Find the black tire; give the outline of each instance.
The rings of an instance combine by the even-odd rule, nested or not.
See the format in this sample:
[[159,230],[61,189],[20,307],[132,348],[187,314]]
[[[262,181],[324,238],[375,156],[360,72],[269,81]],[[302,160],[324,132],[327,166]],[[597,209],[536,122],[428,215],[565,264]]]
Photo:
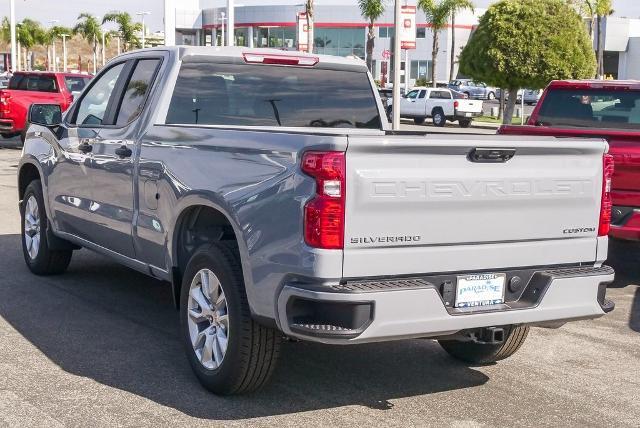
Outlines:
[[528,334],[529,330],[529,326],[510,326],[505,331],[505,341],[500,345],[482,344],[468,341],[448,340],[438,340],[445,351],[455,358],[468,363],[477,364],[485,364],[495,362],[509,357],[515,353],[523,344]]
[[[189,362],[200,383],[208,390],[219,395],[234,395],[255,391],[267,383],[275,367],[279,355],[281,336],[276,330],[262,326],[252,319],[246,295],[240,261],[235,246],[219,243],[203,245],[196,250],[187,264],[182,282],[180,308],[180,330]],[[209,269],[219,280],[226,299],[228,322],[228,343],[221,364],[215,368],[206,368],[197,356],[190,337],[188,316],[189,295],[192,281],[202,269]]]
[[444,111],[440,108],[435,108],[432,112],[432,117],[433,125],[437,127],[444,127],[446,124],[446,118],[444,114]]
[[493,100],[497,97],[496,96],[494,92],[489,92],[487,96],[487,99],[489,100]]
[[[37,275],[53,275],[63,273],[67,268],[71,260],[73,250],[54,250],[50,249],[47,235],[49,224],[45,208],[41,182],[38,180],[33,180],[27,187],[25,191],[22,203],[20,204],[21,222],[21,238],[24,258],[27,265],[31,272]],[[38,242],[34,245],[33,235],[31,235],[31,242],[35,247],[36,251],[34,255],[30,252],[25,225],[25,213],[28,202],[32,197],[37,204],[38,220]]]
[[414,121],[415,125],[423,125],[425,121],[426,118],[422,117],[417,117],[413,119],[415,120]]
[[459,122],[459,126],[463,128],[469,128],[472,122],[472,120],[468,119],[460,119]]

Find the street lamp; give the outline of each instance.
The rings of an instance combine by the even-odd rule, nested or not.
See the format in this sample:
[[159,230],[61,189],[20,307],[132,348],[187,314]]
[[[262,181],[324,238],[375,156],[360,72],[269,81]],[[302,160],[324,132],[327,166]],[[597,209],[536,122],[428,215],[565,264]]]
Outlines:
[[399,130],[400,126],[400,83],[401,61],[401,44],[400,29],[402,25],[402,16],[401,12],[402,2],[401,0],[395,0],[395,4],[394,25],[395,33],[393,49],[393,53],[394,62],[393,73],[394,77],[392,99],[392,124],[393,130]]
[[225,24],[226,16],[225,12],[220,12],[221,28],[221,46],[225,46],[226,45],[225,34]]
[[60,34],[61,38],[62,36],[63,46],[63,71],[66,72],[67,72],[67,56],[66,37],[70,36],[67,34]]
[[[52,62],[53,64],[52,69],[55,73],[57,70],[56,56],[55,35],[52,39]],[[51,24],[52,28],[55,24],[59,22],[59,20],[49,20],[51,21],[47,21]]]
[[144,19],[145,15],[150,15],[151,13],[152,12],[144,11],[140,11],[142,12],[138,12],[135,14],[141,16],[142,30],[142,47],[144,50],[145,46],[145,28]]

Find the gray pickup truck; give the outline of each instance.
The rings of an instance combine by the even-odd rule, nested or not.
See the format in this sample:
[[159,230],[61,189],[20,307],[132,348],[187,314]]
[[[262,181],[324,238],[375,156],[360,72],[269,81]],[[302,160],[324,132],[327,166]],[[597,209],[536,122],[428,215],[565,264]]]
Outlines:
[[263,386],[275,367],[281,340],[286,337],[332,344],[350,344],[412,338],[435,338],[451,356],[472,363],[492,362],[512,355],[523,343],[531,326],[557,327],[568,321],[600,317],[614,307],[604,294],[614,275],[611,268],[601,265],[607,256],[611,169],[605,141],[597,140],[494,136],[446,135],[391,131],[371,77],[361,61],[280,51],[237,48],[184,47],[148,49],[116,57],[97,75],[63,116],[55,105],[32,105],[18,176],[24,259],[35,275],[61,274],[70,263],[73,251],[82,247],[101,253],[133,269],[170,283],[180,315],[180,330],[190,364],[203,385],[217,394],[238,394]]

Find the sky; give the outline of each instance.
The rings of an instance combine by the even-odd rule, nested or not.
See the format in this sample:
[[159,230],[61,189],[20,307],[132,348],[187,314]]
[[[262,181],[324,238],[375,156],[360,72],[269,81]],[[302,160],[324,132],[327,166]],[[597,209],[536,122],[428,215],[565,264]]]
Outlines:
[[[73,26],[77,19],[78,14],[82,12],[89,12],[98,16],[110,11],[117,10],[127,11],[137,19],[136,12],[141,11],[148,11],[152,14],[145,17],[145,22],[151,31],[163,30],[163,22],[164,0],[16,0],[16,16],[18,21],[28,17],[39,21],[46,26],[53,25],[48,22],[54,20],[59,20],[60,25]],[[616,16],[635,18],[640,18],[640,0],[613,0],[613,6]],[[236,4],[248,5],[282,4],[303,3],[303,0],[236,0]],[[199,0],[201,7],[205,8],[226,3],[226,0]],[[9,0],[0,0],[0,16],[9,16]],[[352,1],[355,5],[355,0],[316,0],[317,3],[340,4],[346,1]],[[476,7],[483,8],[488,6],[493,0],[474,0]],[[408,2],[415,5],[415,0]],[[180,0],[175,1],[180,5]]]

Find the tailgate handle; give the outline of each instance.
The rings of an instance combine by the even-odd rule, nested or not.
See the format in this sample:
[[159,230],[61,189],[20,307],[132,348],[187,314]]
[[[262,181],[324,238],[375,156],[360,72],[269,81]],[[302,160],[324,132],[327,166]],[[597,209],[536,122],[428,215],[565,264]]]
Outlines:
[[475,148],[469,153],[468,157],[469,161],[479,163],[504,163],[508,161],[515,156],[516,149],[487,148]]

